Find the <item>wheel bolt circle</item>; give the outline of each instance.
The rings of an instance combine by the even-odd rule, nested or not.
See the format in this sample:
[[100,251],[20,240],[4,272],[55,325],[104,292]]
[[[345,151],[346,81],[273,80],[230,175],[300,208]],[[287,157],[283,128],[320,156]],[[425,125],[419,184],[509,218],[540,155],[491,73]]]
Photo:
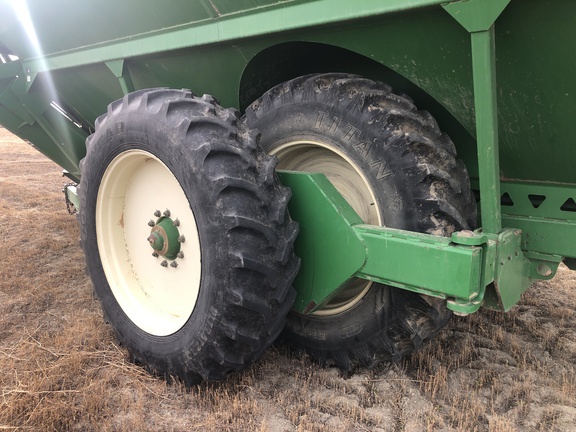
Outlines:
[[[181,250],[181,243],[183,243],[184,236],[180,234],[178,227],[180,224],[178,219],[172,219],[164,215],[154,222],[149,223],[152,229],[147,239],[148,242],[158,256],[171,260],[176,259]],[[169,214],[171,210],[166,210],[163,214]]]

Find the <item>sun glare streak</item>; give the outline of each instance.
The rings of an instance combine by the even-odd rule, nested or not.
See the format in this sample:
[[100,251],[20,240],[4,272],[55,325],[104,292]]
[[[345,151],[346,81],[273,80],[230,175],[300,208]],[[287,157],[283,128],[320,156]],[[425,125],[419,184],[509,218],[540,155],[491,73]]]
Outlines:
[[[44,53],[37,34],[30,12],[27,0],[10,0],[11,6],[20,24],[24,30],[27,38],[33,51],[32,56],[42,64],[45,76],[45,89],[51,101],[50,105],[54,110],[79,127],[82,125],[77,122],[58,104],[59,98],[49,69],[44,58]],[[72,140],[69,129],[64,128],[57,128],[64,134],[60,138],[70,143]],[[27,70],[27,82],[31,82],[32,78]],[[17,60],[19,58],[14,56]]]
[[11,5],[18,19],[25,31],[27,36],[33,47],[35,52],[38,56],[42,56],[42,52],[38,37],[37,36],[35,28],[32,21],[28,6],[27,1],[23,0],[12,0]]

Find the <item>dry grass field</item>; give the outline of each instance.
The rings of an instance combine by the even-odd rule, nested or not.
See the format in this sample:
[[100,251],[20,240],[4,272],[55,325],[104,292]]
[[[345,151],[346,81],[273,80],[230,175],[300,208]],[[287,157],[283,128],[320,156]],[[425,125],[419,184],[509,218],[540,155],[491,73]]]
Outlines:
[[373,370],[358,369],[351,377],[342,377],[336,369],[318,367],[306,358],[295,358],[283,348],[271,348],[264,358],[247,371],[220,383],[209,383],[187,390],[177,383],[169,385],[130,362],[127,352],[116,343],[110,328],[104,321],[85,271],[75,218],[68,215],[60,189],[67,180],[61,177],[59,168],[27,145],[0,128],[0,241],[2,245],[0,267],[0,430],[19,431],[459,431],[576,431],[576,273],[562,267],[553,282],[538,283],[508,315],[483,311],[469,317],[455,319],[425,350],[397,365],[381,365]]

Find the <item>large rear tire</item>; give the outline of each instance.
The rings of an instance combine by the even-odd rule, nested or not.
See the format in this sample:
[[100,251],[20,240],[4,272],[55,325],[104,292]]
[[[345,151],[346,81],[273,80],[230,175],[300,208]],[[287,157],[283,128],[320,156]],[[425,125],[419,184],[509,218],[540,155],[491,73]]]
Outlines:
[[[262,132],[261,146],[279,159],[278,168],[296,171],[323,172],[366,223],[445,236],[474,225],[477,210],[470,190],[468,175],[462,162],[457,160],[454,145],[446,135],[441,133],[436,122],[427,112],[418,111],[409,97],[394,94],[388,86],[356,76],[340,74],[325,74],[304,76],[279,85],[266,93],[247,109],[245,119],[248,126]],[[382,360],[396,361],[418,349],[444,326],[451,316],[444,301],[358,279],[353,281],[321,310],[309,315],[290,312],[284,336],[295,347],[305,350],[320,363],[335,362],[345,371],[359,363],[370,367]]]
[[108,112],[97,120],[95,133],[87,139],[87,156],[81,163],[82,177],[79,189],[81,236],[89,273],[106,317],[134,359],[160,375],[181,377],[188,385],[205,380],[221,379],[230,372],[243,369],[259,358],[282,330],[295,295],[291,283],[298,271],[299,263],[292,250],[298,227],[286,214],[290,191],[280,185],[274,171],[276,161],[258,148],[256,134],[245,129],[236,110],[222,109],[211,96],[195,97],[188,91],[156,89],[135,92],[109,105]]

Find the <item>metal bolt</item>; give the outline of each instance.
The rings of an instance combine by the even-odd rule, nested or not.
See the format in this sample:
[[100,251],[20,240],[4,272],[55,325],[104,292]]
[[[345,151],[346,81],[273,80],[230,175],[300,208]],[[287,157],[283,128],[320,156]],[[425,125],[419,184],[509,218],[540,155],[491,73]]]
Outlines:
[[173,222],[173,225],[176,227],[180,226],[180,222],[179,219],[176,218]]
[[152,220],[151,219],[148,223],[148,226],[153,227],[155,226],[155,222]]
[[159,256],[157,252],[153,252],[152,255],[153,257],[158,258]]
[[459,237],[468,238],[474,237],[475,235],[476,234],[472,231],[468,230],[463,230],[458,233],[458,235]]
[[156,210],[154,213],[154,216],[158,218],[161,217],[161,212],[160,210]]
[[182,235],[178,237],[178,242],[183,243],[185,242],[185,236]]
[[176,268],[177,268],[178,265],[176,261],[173,261],[170,265],[171,267]]
[[168,217],[170,217],[171,213],[168,209],[167,210],[163,212],[163,216]]
[[161,262],[161,266],[163,267],[167,267],[168,265],[168,264],[167,260],[165,260]]
[[177,257],[181,259],[185,258],[184,257],[184,254],[181,250],[179,253],[178,251]]

